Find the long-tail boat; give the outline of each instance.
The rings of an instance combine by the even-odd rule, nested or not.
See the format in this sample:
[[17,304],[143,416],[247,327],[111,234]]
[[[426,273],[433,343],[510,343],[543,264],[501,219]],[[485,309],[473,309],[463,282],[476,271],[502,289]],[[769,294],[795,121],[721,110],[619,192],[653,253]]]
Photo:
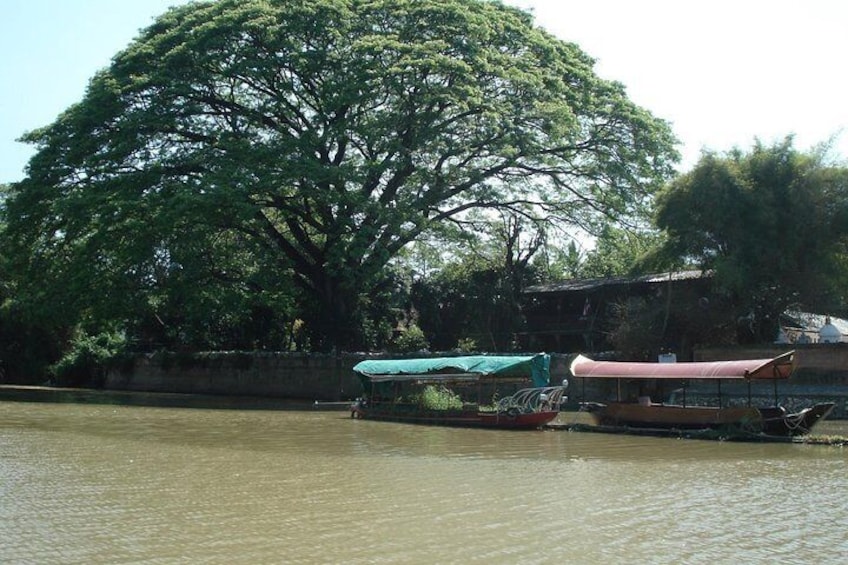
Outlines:
[[[834,402],[819,403],[791,414],[777,403],[777,383],[788,379],[795,369],[795,352],[791,351],[774,358],[707,362],[655,363],[603,361],[595,361],[579,354],[570,365],[572,376],[584,379],[612,379],[616,381],[616,399],[608,402],[583,402],[582,407],[589,412],[596,426],[609,431],[698,431],[707,430],[729,435],[792,437],[809,433],[816,423],[828,416],[834,407]],[[687,404],[685,390],[690,381],[711,381],[716,384],[718,405],[706,406]],[[684,385],[683,402],[656,402],[645,389],[662,390],[661,384],[670,382]],[[722,383],[747,383],[747,405],[722,404]],[[775,392],[775,403],[770,406],[753,406],[751,402],[751,384],[771,382]],[[622,389],[627,383],[638,386],[639,393],[623,400]]]
[[527,356],[491,356],[487,355],[362,361],[353,368],[363,385],[364,395],[351,405],[351,416],[355,418],[435,425],[513,429],[530,429],[539,428],[552,421],[559,413],[566,387],[550,385],[550,355],[541,353]]

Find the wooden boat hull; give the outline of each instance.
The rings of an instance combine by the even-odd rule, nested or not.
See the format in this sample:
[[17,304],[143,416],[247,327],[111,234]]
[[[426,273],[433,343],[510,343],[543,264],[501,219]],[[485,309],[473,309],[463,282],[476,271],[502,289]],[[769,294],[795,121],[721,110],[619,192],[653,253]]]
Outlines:
[[769,435],[782,436],[794,436],[805,435],[811,432],[812,428],[821,420],[827,417],[835,407],[835,403],[830,402],[826,403],[819,403],[813,406],[792,414],[770,415],[763,410],[763,418],[762,433]]
[[596,403],[584,403],[584,407],[590,414],[597,426],[642,429],[667,430],[714,430],[790,437],[809,433],[816,423],[827,416],[833,409],[835,403],[822,403],[793,414],[787,414],[783,408],[777,407],[766,408],[744,407],[708,407],[653,404],[649,405],[619,402],[612,402],[608,404]]
[[438,410],[409,412],[390,408],[386,409],[370,406],[364,407],[354,404],[351,408],[351,417],[364,419],[430,425],[502,429],[535,429],[543,427],[557,417],[559,411],[543,411],[524,413],[501,412],[455,411],[444,411]]

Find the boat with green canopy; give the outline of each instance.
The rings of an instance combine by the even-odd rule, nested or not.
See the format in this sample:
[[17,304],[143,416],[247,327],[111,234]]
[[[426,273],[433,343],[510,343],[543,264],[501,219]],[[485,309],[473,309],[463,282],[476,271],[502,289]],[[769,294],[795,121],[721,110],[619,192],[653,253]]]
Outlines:
[[550,355],[540,353],[531,355],[483,355],[404,359],[377,359],[361,361],[354,368],[361,382],[365,394],[351,406],[351,416],[356,418],[437,425],[513,429],[530,429],[542,427],[556,417],[564,398],[565,386],[550,386]]

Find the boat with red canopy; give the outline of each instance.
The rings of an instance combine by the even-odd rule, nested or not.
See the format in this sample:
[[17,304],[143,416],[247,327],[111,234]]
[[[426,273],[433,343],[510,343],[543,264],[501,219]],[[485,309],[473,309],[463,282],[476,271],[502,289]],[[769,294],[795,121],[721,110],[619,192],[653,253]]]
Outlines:
[[[597,426],[607,430],[630,431],[710,431],[730,435],[754,435],[790,437],[809,433],[813,426],[832,411],[835,403],[825,402],[791,413],[777,403],[777,385],[791,376],[795,368],[795,351],[772,358],[708,362],[662,363],[595,361],[581,355],[577,356],[570,365],[572,376],[581,379],[610,379],[615,381],[615,400],[607,402],[584,402],[581,407],[589,412]],[[707,406],[686,404],[686,391],[689,381],[713,381],[717,387],[718,404]],[[722,383],[742,383],[748,386],[747,405],[722,404]],[[775,402],[772,406],[753,406],[751,402],[751,386],[756,383],[770,382],[774,386]],[[657,402],[651,397],[669,381],[682,387],[675,390],[683,392],[682,401]],[[635,388],[638,393],[626,395]]]

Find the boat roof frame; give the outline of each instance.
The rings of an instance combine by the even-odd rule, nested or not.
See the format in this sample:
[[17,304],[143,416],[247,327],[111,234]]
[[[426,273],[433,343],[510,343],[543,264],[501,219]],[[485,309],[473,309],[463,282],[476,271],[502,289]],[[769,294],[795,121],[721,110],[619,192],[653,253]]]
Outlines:
[[769,380],[784,380],[789,378],[795,369],[795,350],[767,359],[753,359],[724,361],[669,363],[658,363],[603,361],[595,361],[581,355],[577,356],[570,364],[571,375],[580,378],[626,379],[639,380],[655,379],[676,380],[734,380],[738,381]]
[[550,355],[543,353],[521,355],[478,355],[391,360],[365,360],[354,366],[353,370],[363,378],[373,383],[395,382],[438,383],[472,383],[482,381],[488,381],[502,383],[533,381],[535,386],[547,386],[550,381]]

